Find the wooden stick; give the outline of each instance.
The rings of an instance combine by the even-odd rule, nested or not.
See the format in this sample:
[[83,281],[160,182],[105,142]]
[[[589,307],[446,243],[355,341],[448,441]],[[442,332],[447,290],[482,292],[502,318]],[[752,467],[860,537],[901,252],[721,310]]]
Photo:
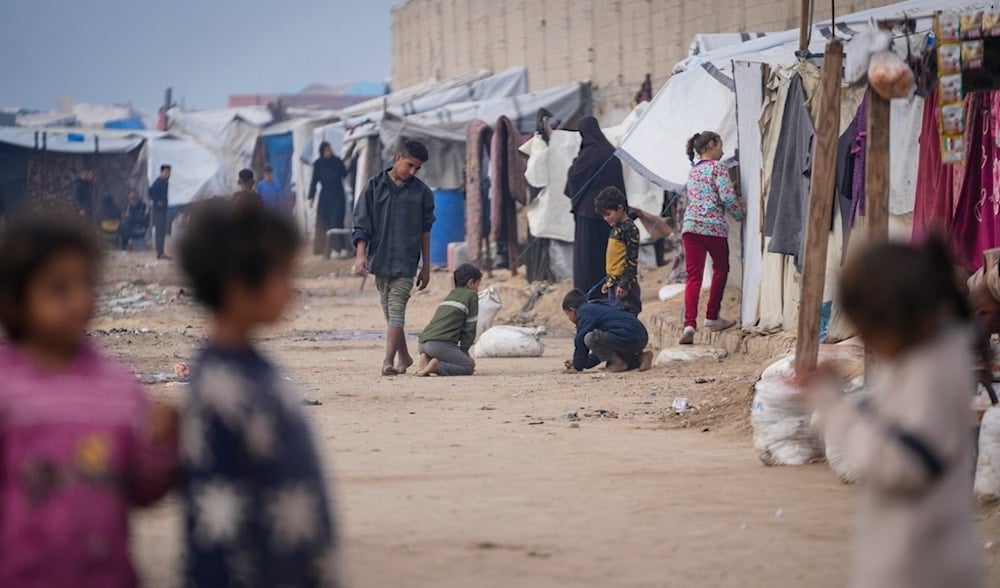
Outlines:
[[843,57],[842,42],[832,41],[826,45],[821,77],[819,113],[817,119],[809,204],[804,252],[801,293],[796,351],[796,371],[800,374],[808,373],[816,368],[818,358],[820,321],[829,237],[829,227],[833,204],[840,116],[841,68]]
[[869,242],[885,241],[888,237],[890,152],[890,103],[870,88],[867,90],[868,104],[866,149],[865,210],[867,234]]

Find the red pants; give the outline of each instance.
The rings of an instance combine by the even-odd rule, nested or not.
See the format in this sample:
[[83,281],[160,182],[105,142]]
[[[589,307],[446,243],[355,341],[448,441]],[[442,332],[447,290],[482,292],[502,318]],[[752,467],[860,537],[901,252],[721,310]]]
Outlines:
[[710,320],[718,319],[729,270],[729,254],[728,239],[691,233],[683,233],[682,240],[684,248],[687,276],[685,292],[685,327],[696,327],[697,321],[699,299],[705,266],[706,254],[710,255],[713,263],[713,273],[706,317]]

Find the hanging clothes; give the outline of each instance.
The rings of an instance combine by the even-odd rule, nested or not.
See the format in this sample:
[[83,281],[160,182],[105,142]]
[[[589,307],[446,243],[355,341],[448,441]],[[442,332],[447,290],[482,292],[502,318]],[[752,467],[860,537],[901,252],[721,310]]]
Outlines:
[[1000,154],[996,142],[1000,127],[995,114],[1000,106],[1000,92],[970,93],[966,98],[966,135],[967,163],[964,172],[951,234],[953,252],[961,266],[971,272],[979,268],[984,251],[996,247],[1000,241],[1000,164],[997,158]]
[[806,101],[806,97],[800,76],[796,75],[791,78],[775,155],[765,214],[764,234],[771,238],[768,247],[769,252],[795,256],[797,268],[804,238],[810,185],[812,143],[815,132]]
[[865,215],[866,180],[867,134],[868,102],[867,95],[859,109],[852,132],[851,155],[854,161],[853,169],[850,211],[850,218],[855,219],[859,215]]
[[469,261],[474,264],[480,262],[483,240],[488,234],[489,215],[485,213],[488,208],[488,190],[483,190],[486,167],[484,164],[485,154],[489,147],[491,130],[487,123],[481,120],[476,120],[469,123],[466,129],[466,168],[465,172],[466,206],[466,242]]
[[492,235],[498,246],[502,243],[506,244],[507,261],[512,272],[517,273],[516,262],[518,255],[518,232],[516,203],[526,204],[528,186],[524,176],[528,159],[518,149],[528,137],[523,137],[510,119],[502,115],[498,120],[492,137],[491,146],[490,173],[491,182],[489,190],[491,211]]
[[916,178],[916,194],[911,239],[915,243],[922,243],[932,231],[940,231],[947,235],[951,231],[955,204],[953,200],[953,173],[949,166],[944,165],[941,160],[938,113],[938,93],[936,89],[927,94],[919,141],[919,161]]

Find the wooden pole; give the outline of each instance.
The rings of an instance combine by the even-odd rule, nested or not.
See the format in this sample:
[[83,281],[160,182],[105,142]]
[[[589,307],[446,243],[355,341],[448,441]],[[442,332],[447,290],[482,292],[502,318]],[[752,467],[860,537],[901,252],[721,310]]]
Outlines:
[[[865,187],[865,223],[868,243],[885,242],[888,238],[890,155],[890,103],[869,87],[867,91],[868,106],[867,121]],[[871,349],[866,346],[865,361],[865,381],[868,382],[875,359]]]
[[867,90],[868,106],[866,147],[865,206],[866,226],[869,242],[885,241],[888,237],[890,153],[890,103],[870,88]]
[[799,48],[800,52],[804,53],[808,51],[809,39],[809,30],[811,27],[811,0],[801,0],[800,21],[800,31]]
[[796,371],[801,375],[816,369],[819,347],[820,318],[824,287],[830,220],[832,212],[835,182],[837,149],[840,121],[841,67],[843,59],[843,47],[840,41],[832,41],[826,45],[821,77],[819,113],[817,119],[809,204],[803,260],[801,295],[796,346]]

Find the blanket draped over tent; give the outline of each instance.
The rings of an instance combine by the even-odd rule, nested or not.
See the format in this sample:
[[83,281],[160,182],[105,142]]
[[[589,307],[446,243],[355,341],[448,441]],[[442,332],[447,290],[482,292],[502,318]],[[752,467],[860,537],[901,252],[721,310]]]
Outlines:
[[506,242],[508,259],[511,269],[515,271],[518,246],[517,214],[516,203],[526,204],[527,196],[527,184],[525,178],[526,158],[520,153],[519,148],[525,139],[507,116],[503,116],[498,119],[491,142],[490,173],[491,235],[497,243]]
[[[477,120],[469,124],[466,133],[466,169],[465,173],[466,189],[466,241],[468,248],[468,257],[471,263],[479,262],[483,253],[482,243],[485,236],[484,229],[488,224],[489,216],[487,208],[488,198],[483,189],[484,178],[483,159],[490,144],[492,131],[485,121]],[[489,252],[487,248],[484,253],[488,256]]]

